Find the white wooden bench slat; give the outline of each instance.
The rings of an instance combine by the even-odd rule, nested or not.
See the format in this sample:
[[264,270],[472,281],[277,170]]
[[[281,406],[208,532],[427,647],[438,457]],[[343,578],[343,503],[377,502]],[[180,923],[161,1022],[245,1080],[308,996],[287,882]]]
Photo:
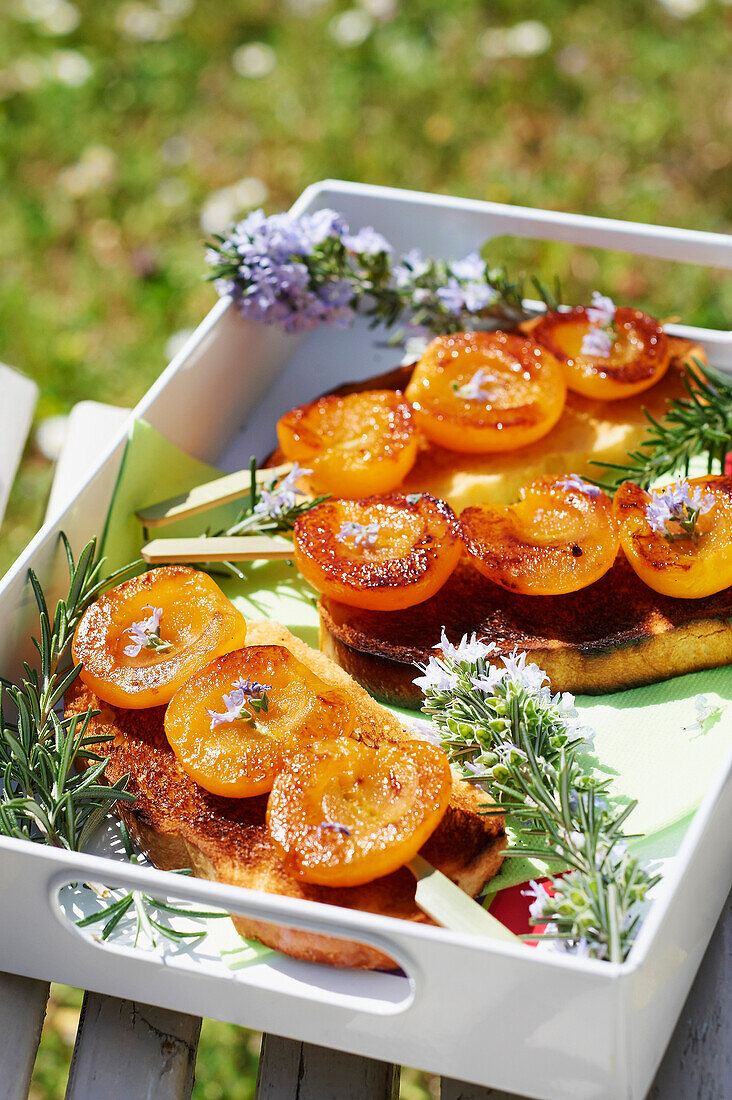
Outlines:
[[38,394],[38,386],[32,381],[5,364],[0,363],[0,523],[2,522],[8,498],[29,432]]
[[3,1100],[26,1100],[43,1024],[49,993],[49,983],[25,977],[0,973],[0,1071]]
[[123,1100],[189,1100],[193,1085],[196,1055],[201,1024],[199,1018],[139,1003],[86,992],[78,1029],[65,1100],[100,1100],[106,1098]]
[[391,1064],[267,1034],[263,1037],[257,1081],[256,1100],[358,1100],[397,1100],[399,1093],[399,1068]]

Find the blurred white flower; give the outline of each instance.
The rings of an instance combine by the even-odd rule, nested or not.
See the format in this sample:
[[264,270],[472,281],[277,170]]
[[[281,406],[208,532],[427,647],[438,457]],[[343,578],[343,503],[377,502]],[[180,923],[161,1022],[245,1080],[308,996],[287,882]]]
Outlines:
[[92,75],[92,65],[80,51],[70,50],[55,50],[48,59],[49,75],[57,81],[70,87],[81,87]]
[[663,7],[671,14],[678,18],[686,18],[699,12],[705,7],[706,0],[660,0]]
[[168,39],[172,30],[172,21],[169,15],[158,9],[147,4],[133,0],[119,7],[115,19],[118,29],[128,38],[140,41],[158,41]]
[[511,57],[528,57],[539,56],[548,50],[552,42],[550,30],[542,23],[535,20],[527,20],[508,28],[494,28],[485,31],[479,40],[479,48],[483,55],[490,59],[499,59]]
[[247,177],[234,184],[212,193],[203,203],[200,218],[200,226],[207,235],[227,229],[241,215],[247,210],[258,207],[265,202],[268,194],[267,186],[262,180],[255,177]]
[[359,6],[375,20],[383,21],[387,21],[391,19],[396,15],[398,6],[397,0],[359,0]]
[[181,135],[173,135],[165,140],[161,146],[161,157],[171,165],[181,165],[185,163],[190,159],[192,150],[190,141],[185,137]]
[[183,205],[188,199],[190,194],[190,189],[186,181],[178,177],[167,177],[160,181],[157,190],[157,194],[158,198],[163,205],[169,207],[174,207]]
[[17,17],[23,21],[35,23],[39,31],[50,36],[64,35],[70,33],[78,26],[81,17],[77,8],[67,0],[20,0],[16,10]]
[[586,69],[589,63],[589,58],[586,52],[581,48],[576,46],[568,45],[560,50],[557,55],[556,61],[558,69],[568,75],[578,75]]
[[286,6],[293,14],[308,17],[327,4],[330,0],[286,0]]
[[79,161],[65,169],[58,176],[59,187],[72,197],[80,197],[88,193],[109,187],[116,179],[117,161],[113,152],[105,146],[98,145],[85,148]]
[[373,29],[373,19],[367,11],[356,9],[351,9],[336,16],[330,21],[328,28],[330,35],[338,45],[348,48],[358,46],[364,42]]
[[163,13],[172,19],[180,19],[184,18],[192,12],[195,6],[195,0],[158,0],[158,6]]
[[6,79],[11,89],[17,91],[32,90],[39,86],[47,77],[48,69],[46,60],[40,56],[28,54],[17,58],[6,71]]
[[239,46],[232,55],[232,63],[235,70],[239,75],[252,79],[257,79],[265,77],[273,70],[276,64],[276,55],[271,46],[261,42],[253,42]]

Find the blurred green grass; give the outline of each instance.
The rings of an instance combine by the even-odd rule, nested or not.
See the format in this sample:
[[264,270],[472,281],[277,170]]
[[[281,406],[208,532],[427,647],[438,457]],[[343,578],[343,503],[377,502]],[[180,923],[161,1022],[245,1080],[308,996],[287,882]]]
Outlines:
[[[703,229],[722,230],[730,218],[730,130],[729,7],[714,0],[627,0],[622,4],[472,0],[361,0],[352,8],[332,0],[154,0],[78,0],[10,0],[0,36],[0,296],[0,357],[37,379],[42,389],[38,417],[66,412],[81,397],[129,405],[141,395],[166,362],[166,339],[200,320],[213,301],[213,290],[202,280],[205,231],[261,202],[270,210],[286,207],[309,182],[328,176]],[[618,256],[586,256],[558,246],[498,242],[494,255],[563,279],[570,301],[583,297],[592,285],[692,323],[723,327],[732,312],[732,290],[719,274],[688,266],[670,275],[665,266]],[[42,460],[30,453],[3,529],[0,571],[12,561],[42,519],[49,478],[27,468]],[[221,191],[241,180],[237,194]]]
[[[168,339],[200,321],[215,299],[204,275],[202,241],[209,231],[263,203],[269,211],[285,207],[311,181],[329,176],[500,201],[718,231],[730,221],[730,7],[715,0],[626,0],[622,3],[508,0],[351,0],[228,0],[5,0],[0,27],[0,357],[34,378],[41,388],[37,419],[65,413],[81,398],[131,405],[165,366]],[[593,287],[690,323],[727,328],[732,311],[732,285],[718,272],[545,243],[500,240],[490,248],[494,259],[563,279],[568,301],[582,300]],[[198,1099],[252,1095],[254,1053],[234,1028],[207,1023],[199,1060]],[[7,567],[40,524],[53,471],[33,442],[29,443],[0,537],[0,572]],[[41,1049],[34,1096],[45,1099],[63,1094],[59,1064],[69,1053],[52,1026]],[[425,1082],[413,1075],[402,1085],[406,1100],[427,1096]]]

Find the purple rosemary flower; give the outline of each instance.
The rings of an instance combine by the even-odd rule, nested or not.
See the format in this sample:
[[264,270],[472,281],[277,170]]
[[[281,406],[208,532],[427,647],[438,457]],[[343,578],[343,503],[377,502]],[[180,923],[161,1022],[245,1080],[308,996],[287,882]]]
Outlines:
[[480,367],[473,375],[468,382],[459,387],[455,386],[455,392],[457,396],[464,400],[473,401],[487,401],[490,396],[490,392],[482,388],[485,384],[495,381],[495,377],[489,372]]
[[473,252],[461,260],[455,261],[450,264],[450,271],[457,279],[467,281],[474,281],[483,280],[486,272],[486,265],[477,252]]
[[163,613],[161,608],[155,608],[149,605],[144,608],[152,613],[144,620],[135,622],[123,632],[129,634],[132,640],[124,649],[124,653],[130,657],[137,657],[142,649],[150,649],[159,652],[163,652],[171,648],[171,643],[160,639],[160,621]]
[[344,244],[348,250],[357,253],[375,255],[383,252],[389,254],[393,251],[388,241],[371,226],[360,229],[355,235],[344,235],[342,239]]
[[254,513],[277,519],[297,505],[297,497],[306,495],[302,490],[297,488],[295,483],[299,478],[310,475],[313,470],[301,468],[296,461],[291,471],[275,485],[271,485],[269,489],[263,488],[260,493],[260,497],[253,509]]
[[566,491],[574,491],[582,493],[592,499],[596,499],[602,495],[602,490],[597,486],[583,480],[579,475],[572,473],[564,477],[556,483]]
[[335,831],[347,837],[351,837],[351,830],[344,824],[335,822],[323,821],[317,826],[318,830],[328,830]]
[[392,276],[396,287],[403,288],[409,285],[414,281],[425,275],[429,270],[430,265],[423,257],[420,249],[414,248],[403,256],[400,263],[395,265],[392,270]]
[[380,526],[376,521],[369,524],[364,524],[354,521],[347,521],[342,523],[341,529],[336,537],[340,542],[344,542],[348,539],[353,538],[355,546],[364,545],[369,548],[373,548],[377,541]]
[[592,291],[591,306],[586,308],[586,315],[591,324],[596,325],[609,325],[614,319],[616,311],[616,307],[611,298],[602,295],[596,291]]
[[271,690],[271,685],[264,685],[252,680],[241,678],[233,683],[233,692],[223,695],[224,712],[216,712],[207,708],[206,712],[210,720],[210,730],[221,724],[232,722],[245,718],[252,719],[246,708],[246,703],[253,701],[262,701],[267,691]]
[[[695,486],[692,494],[688,480],[680,479],[665,488],[648,490],[650,498],[645,510],[646,517],[653,532],[661,535],[669,541],[673,541],[677,538],[692,537],[696,534],[696,524],[700,515],[707,513],[715,505],[716,497],[712,494],[702,495],[701,487]],[[670,531],[668,525],[672,522],[678,524],[682,529],[681,533]]]
[[447,281],[446,285],[437,289],[436,295],[445,309],[449,312],[459,314],[463,312],[478,313],[483,309],[492,304],[497,296],[497,292],[485,282],[473,282],[461,283],[452,275]]
[[605,329],[601,328],[590,327],[583,337],[581,348],[581,353],[588,356],[602,358],[608,358],[612,349],[613,343],[613,339]]

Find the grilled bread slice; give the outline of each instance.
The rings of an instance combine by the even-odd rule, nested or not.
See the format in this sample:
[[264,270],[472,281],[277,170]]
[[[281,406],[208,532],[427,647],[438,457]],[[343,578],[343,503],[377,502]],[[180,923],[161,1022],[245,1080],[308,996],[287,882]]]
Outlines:
[[[597,470],[591,462],[622,463],[629,452],[638,448],[649,424],[643,409],[657,420],[663,418],[669,401],[685,396],[684,365],[696,358],[706,362],[704,350],[690,341],[669,336],[672,360],[666,374],[655,386],[637,396],[615,401],[600,401],[569,392],[560,420],[551,432],[537,442],[514,451],[497,454],[457,454],[423,440],[415,464],[399,489],[407,493],[426,491],[448,502],[457,511],[482,502],[502,507],[516,501],[520,487],[535,478],[573,472],[582,476],[597,477]],[[342,395],[373,389],[405,389],[413,369],[410,365],[366,380],[341,386],[335,392]],[[285,460],[279,450],[269,461],[273,465]]]
[[322,596],[320,601],[321,649],[344,668],[376,698],[391,704],[419,709],[423,697],[414,684],[415,664],[425,664],[440,641],[443,626],[450,641],[456,644],[465,633],[496,643],[498,654],[508,654],[516,647],[547,672],[553,689],[577,694],[610,692],[732,662],[732,588],[702,599],[671,598],[652,591],[637,576],[621,554],[609,572],[595,583],[575,593],[553,596],[530,596],[508,592],[481,575],[464,559],[435,597],[403,611],[377,612],[356,609]]
[[[226,799],[207,793],[181,770],[168,744],[163,730],[164,707],[141,711],[124,710],[104,704],[78,678],[66,694],[66,713],[79,713],[91,706],[100,711],[90,724],[90,736],[112,733],[115,740],[99,745],[99,751],[111,758],[105,774],[111,783],[128,774],[135,801],[118,805],[120,813],[141,849],[160,869],[191,868],[196,876],[257,890],[396,917],[415,922],[430,922],[415,904],[415,881],[406,867],[359,887],[332,888],[304,883],[291,876],[278,857],[265,824],[266,795],[247,799]],[[450,804],[442,822],[422,850],[423,856],[473,896],[499,869],[506,844],[502,817],[481,814],[481,795],[454,775]],[[355,736],[369,744],[402,741],[410,736],[393,715],[377,704],[337,666],[276,624],[256,623],[248,626],[247,641],[251,645],[281,644],[342,695],[344,707],[352,707],[358,716]],[[341,966],[390,969],[397,964],[373,947],[236,917],[234,923],[243,936],[255,938],[293,957]]]

